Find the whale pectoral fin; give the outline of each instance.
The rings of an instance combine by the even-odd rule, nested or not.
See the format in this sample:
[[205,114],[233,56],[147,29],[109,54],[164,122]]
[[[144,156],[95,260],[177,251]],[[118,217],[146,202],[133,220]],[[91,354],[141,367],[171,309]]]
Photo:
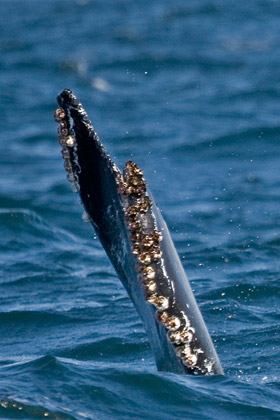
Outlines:
[[93,128],[81,104],[70,90],[64,90],[58,97],[59,108],[54,115],[59,125],[59,141],[61,145],[65,168],[74,190],[79,192],[87,217],[94,227],[106,252],[136,308],[145,326],[158,368],[172,372],[208,375],[223,374],[223,370],[180,261],[167,227],[158,209],[148,188],[141,169],[132,160],[126,163],[123,173],[121,173],[105,150]]

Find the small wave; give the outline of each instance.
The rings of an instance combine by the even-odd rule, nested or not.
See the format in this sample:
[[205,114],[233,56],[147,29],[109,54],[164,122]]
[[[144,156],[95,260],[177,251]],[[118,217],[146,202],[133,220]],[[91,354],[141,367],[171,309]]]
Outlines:
[[[233,379],[226,377],[181,377],[177,375],[158,373],[148,373],[144,371],[120,371],[109,369],[102,375],[106,383],[106,388],[95,380],[93,385],[86,387],[87,392],[91,392],[92,398],[94,399],[93,387],[97,395],[100,395],[103,401],[108,399],[113,402],[113,407],[115,418],[122,418],[126,415],[134,419],[132,413],[139,412],[139,418],[151,418],[150,403],[153,408],[153,419],[162,419],[195,418],[208,419],[221,418],[223,411],[233,419],[242,418],[239,416],[248,416],[255,419],[271,418],[279,414],[279,407],[271,394],[267,393],[265,400],[261,399],[262,389],[247,383],[240,383],[239,379]],[[132,390],[138,398],[134,397],[128,390]],[[164,414],[161,410],[164,401]],[[207,413],[204,412],[207,405]]]
[[31,405],[26,401],[10,399],[0,399],[0,415],[2,419],[26,419],[35,420],[40,419],[61,420],[75,420],[74,416],[61,412],[51,410],[47,408],[40,406]]
[[161,18],[163,22],[167,22],[169,23],[175,20],[175,21],[192,17],[197,16],[205,15],[206,16],[216,15],[220,13],[220,9],[212,3],[205,4],[201,5],[200,4],[194,5],[195,4],[188,6],[190,7],[171,7],[167,12],[163,13],[162,18]]
[[[205,299],[213,300],[215,302],[221,298],[221,296],[225,299],[238,299],[243,298],[254,300],[268,298],[279,295],[280,291],[279,281],[277,277],[274,282],[270,282],[266,284],[256,284],[256,279],[254,279],[254,283],[237,283],[235,280],[232,285],[227,287],[223,287],[217,288],[217,283],[215,291],[208,291],[205,295],[201,296]],[[242,279],[242,273],[238,272],[237,278]]]
[[63,324],[75,322],[76,323],[80,321],[77,318],[73,319],[69,316],[59,313],[43,311],[18,311],[0,312],[0,319],[1,325],[6,324],[6,325],[10,324],[15,326],[15,324],[19,327],[21,324],[25,328],[38,325],[43,326],[50,326],[59,324]]
[[116,360],[122,359],[125,357],[132,359],[130,361],[132,364],[134,359],[141,356],[143,357],[150,345],[145,341],[140,343],[137,338],[137,334],[134,334],[132,339],[116,337],[112,336],[108,338],[94,342],[93,341],[63,350],[58,353],[59,357],[71,358],[75,359],[84,360]]
[[269,145],[276,146],[280,136],[280,126],[273,127],[261,127],[251,128],[222,136],[214,139],[205,140],[194,144],[186,144],[179,146],[172,146],[170,153],[177,158],[184,157],[185,159],[186,154],[193,153],[200,153],[205,152],[215,154],[217,159],[221,153],[225,157],[231,158],[246,154],[250,151],[250,147],[254,146],[254,157],[258,153],[262,155],[267,155],[270,153],[269,149],[265,150],[263,149]]
[[18,237],[21,232],[24,231],[24,235],[30,235],[35,238],[39,237],[47,239],[62,238],[68,240],[77,241],[76,237],[68,232],[64,231],[64,230],[48,224],[43,220],[41,216],[34,211],[27,208],[9,208],[7,209],[0,209],[0,222],[5,229],[11,234],[11,232],[16,232]]

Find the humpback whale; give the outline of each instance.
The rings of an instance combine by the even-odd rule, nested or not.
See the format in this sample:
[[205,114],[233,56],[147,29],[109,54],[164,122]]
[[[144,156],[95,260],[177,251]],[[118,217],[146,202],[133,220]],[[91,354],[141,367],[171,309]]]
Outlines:
[[65,89],[57,98],[59,107],[55,112],[55,120],[59,123],[58,136],[66,171],[74,191],[78,192],[89,220],[92,224],[107,254],[144,324],[155,359],[158,370],[183,374],[208,375],[223,374],[223,370],[189,283],[165,222],[144,179],[142,170],[133,161],[128,161],[122,173],[106,152],[83,107],[72,91]]

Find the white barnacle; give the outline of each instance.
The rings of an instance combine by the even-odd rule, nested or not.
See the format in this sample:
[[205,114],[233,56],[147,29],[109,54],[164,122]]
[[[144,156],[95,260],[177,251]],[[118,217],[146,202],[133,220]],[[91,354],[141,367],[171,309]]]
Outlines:
[[182,363],[186,366],[190,368],[194,368],[197,363],[197,356],[196,354],[192,354],[186,357],[182,358]]
[[65,141],[67,146],[69,147],[73,147],[75,143],[75,140],[73,136],[70,135],[66,137]]
[[70,173],[73,172],[72,169],[72,165],[70,160],[69,159],[65,159],[64,162],[64,167],[66,171]]
[[59,140],[59,144],[63,147],[67,146],[66,145],[65,138],[63,137],[59,137],[58,140]]
[[62,155],[64,159],[69,159],[70,157],[70,156],[69,152],[67,148],[63,147],[61,151]]
[[114,163],[112,163],[112,168],[115,173],[119,175],[120,175],[120,172],[116,164]]
[[161,240],[162,242],[162,236],[161,232],[160,232],[156,230],[155,231],[153,235],[155,241],[159,243]]
[[169,331],[168,336],[169,340],[173,343],[177,344],[181,344],[181,335],[180,331]]
[[152,253],[152,256],[154,260],[157,260],[161,258],[162,254],[160,250],[159,249],[155,249]]
[[169,337],[170,341],[178,345],[181,344],[186,344],[191,342],[193,337],[193,335],[191,331],[190,330],[186,330],[180,331],[176,330],[178,331],[170,331],[169,333]]
[[82,106],[80,102],[77,108],[78,108],[79,115],[80,114],[82,116],[87,116],[87,114],[85,110]]
[[154,244],[153,237],[152,235],[147,235],[143,238],[142,243],[143,247],[147,248],[151,248]]
[[152,201],[146,196],[144,196],[141,200],[139,208],[139,210],[141,213],[145,213],[149,210],[152,205]]
[[150,281],[146,283],[145,286],[146,290],[149,292],[155,292],[156,290],[157,285],[156,284],[154,281]]
[[155,305],[155,304],[157,297],[155,294],[150,295],[147,299],[148,301],[148,302],[154,305]]
[[139,253],[139,242],[137,241],[133,241],[132,253],[135,255],[138,255]]
[[89,132],[95,131],[94,130],[94,129],[92,125],[90,124],[86,124],[86,126]]
[[180,333],[181,343],[187,343],[191,342],[193,338],[193,334],[190,329],[186,329],[188,330],[184,330]]
[[56,122],[58,122],[58,123],[65,118],[66,114],[64,110],[61,108],[57,108],[59,109],[56,109],[54,117]]
[[169,299],[163,296],[158,296],[156,302],[156,306],[158,310],[163,310],[168,309],[169,305]]
[[170,316],[164,323],[165,327],[169,330],[171,331],[175,331],[179,329],[181,325],[180,319],[178,317],[174,316]]
[[183,358],[189,357],[191,354],[191,347],[187,344],[185,345],[181,348],[180,355]]
[[158,321],[163,322],[161,323],[165,323],[169,317],[168,313],[164,311],[162,312],[157,311],[157,317]]
[[143,276],[143,277],[149,280],[153,280],[155,277],[155,273],[154,269],[150,266],[146,266],[146,268],[145,266],[142,272]]
[[68,133],[68,132],[67,128],[60,128],[59,130],[59,134],[63,137],[67,137]]
[[138,258],[139,258],[140,262],[144,264],[148,264],[151,263],[152,259],[150,254],[146,253],[141,253],[143,254],[140,254]]
[[154,294],[153,294],[147,298],[148,302],[154,305],[157,309],[161,311],[162,310],[168,309],[169,305],[169,299],[163,296],[158,296]]

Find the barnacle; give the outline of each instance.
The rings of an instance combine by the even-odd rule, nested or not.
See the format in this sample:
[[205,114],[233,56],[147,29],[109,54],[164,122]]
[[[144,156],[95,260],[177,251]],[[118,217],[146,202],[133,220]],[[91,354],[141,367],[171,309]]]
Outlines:
[[75,140],[73,136],[70,135],[66,137],[65,141],[67,146],[69,147],[73,147],[75,143]]
[[58,122],[58,123],[66,117],[66,113],[65,112],[62,108],[57,108],[59,109],[56,109],[54,116],[56,122]]
[[146,283],[145,284],[145,288],[147,291],[148,292],[155,292],[156,290],[157,285],[156,284],[155,282],[151,280],[152,281],[150,281]]
[[148,302],[152,304],[159,310],[164,310],[168,309],[169,305],[169,299],[163,296],[158,296],[154,294],[150,296],[149,295],[148,300],[147,298]]
[[142,271],[142,273],[143,277],[149,280],[153,280],[155,277],[155,273],[154,269],[150,266],[145,266]]
[[182,363],[186,366],[190,368],[194,368],[196,366],[197,362],[198,359],[196,354],[190,354],[189,356],[185,357],[182,358]]

